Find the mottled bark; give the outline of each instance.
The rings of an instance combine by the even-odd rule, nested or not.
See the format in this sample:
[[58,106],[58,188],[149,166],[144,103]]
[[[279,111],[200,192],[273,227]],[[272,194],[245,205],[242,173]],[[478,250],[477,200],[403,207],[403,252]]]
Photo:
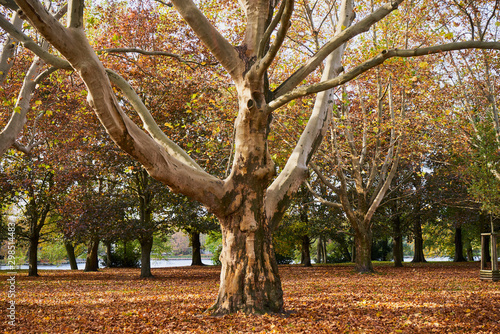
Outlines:
[[190,237],[192,246],[192,261],[191,266],[200,266],[205,265],[202,263],[201,254],[201,250],[200,233],[195,231],[194,231],[190,233]]
[[263,219],[257,220],[248,208],[238,215],[234,215],[221,219],[221,225],[223,236],[223,248],[220,258],[222,264],[221,273],[221,281],[217,301],[211,310],[216,314],[224,314],[239,311],[261,314],[271,312],[281,312],[283,308],[283,294],[277,265],[274,254],[271,234],[268,226]]
[[70,241],[66,240],[64,243],[68,258],[71,270],[78,270],[78,267],[76,259],[74,246]]
[[98,271],[99,266],[98,261],[98,253],[99,239],[95,238],[92,238],[89,243],[88,248],[88,249],[84,271],[87,272]]

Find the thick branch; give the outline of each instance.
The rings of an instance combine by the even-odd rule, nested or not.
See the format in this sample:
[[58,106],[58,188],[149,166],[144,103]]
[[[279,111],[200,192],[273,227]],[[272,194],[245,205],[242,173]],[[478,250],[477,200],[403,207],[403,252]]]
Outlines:
[[0,133],[0,157],[14,144],[17,137],[22,130],[27,120],[26,118],[27,114],[30,109],[30,103],[34,93],[37,81],[36,78],[40,70],[44,64],[40,59],[35,58],[25,77],[24,81],[11,117],[8,123]]
[[63,69],[71,69],[71,65],[65,60],[51,54],[46,50],[43,49],[40,45],[24,34],[7,20],[2,16],[0,14],[0,27],[6,31],[11,36],[21,43],[25,48],[30,50],[47,63],[55,67]]
[[[290,26],[290,21],[294,6],[294,0],[286,0],[286,3],[283,15],[282,14],[280,27],[278,30],[277,35],[269,50],[259,63],[256,65],[258,69],[258,75],[261,76],[269,67],[276,56],[285,39],[288,30]],[[262,46],[260,44],[259,51]]]
[[[4,82],[11,68],[14,63],[13,59],[14,57],[14,53],[17,47],[17,41],[9,35],[5,41],[3,45],[2,51],[0,57],[0,86]],[[18,13],[14,13],[11,19],[12,26],[17,29],[21,29],[22,25],[22,21],[19,16]]]
[[269,42],[271,36],[274,30],[277,26],[280,21],[284,11],[286,5],[289,1],[285,0],[281,2],[281,3],[277,13],[267,28],[260,42],[258,52],[258,58],[262,58],[264,55]]
[[14,0],[0,0],[0,5],[2,5],[12,10],[17,11],[19,8],[15,2]]
[[145,128],[148,132],[169,154],[185,164],[198,170],[203,171],[203,169],[181,148],[167,137],[159,127],[153,118],[149,111],[135,91],[126,80],[115,72],[106,69],[108,76],[115,85],[118,86],[139,115]]
[[207,19],[203,14],[191,0],[173,0],[172,2],[179,13],[194,31],[200,39],[207,47],[222,65],[234,79],[239,79],[244,69],[244,66],[237,52],[234,48],[217,30]]
[[69,1],[69,6],[68,13],[69,11],[68,20],[68,27],[71,28],[82,28],[83,26],[84,1],[85,0],[73,0]]
[[[33,0],[16,0],[16,2],[29,22],[40,32],[49,43],[58,49],[67,47],[69,37],[68,30],[59,22],[57,18],[50,14],[39,1]],[[59,67],[55,63],[47,62],[52,65]],[[44,59],[46,58],[40,57]]]

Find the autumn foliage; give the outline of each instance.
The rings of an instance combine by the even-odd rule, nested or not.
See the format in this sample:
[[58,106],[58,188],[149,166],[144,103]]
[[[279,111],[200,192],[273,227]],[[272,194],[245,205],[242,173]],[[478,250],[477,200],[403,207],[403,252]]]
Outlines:
[[[0,330],[7,333],[222,333],[469,333],[496,333],[500,324],[500,292],[498,283],[479,281],[479,263],[435,263],[431,264],[408,265],[404,268],[395,268],[389,265],[378,265],[376,274],[356,274],[351,266],[316,266],[308,268],[293,266],[281,266],[285,305],[285,314],[255,316],[239,313],[217,317],[208,316],[204,311],[212,304],[217,291],[220,267],[188,267],[153,269],[154,279],[138,279],[138,269],[105,270],[95,273],[85,273],[74,271],[47,271],[38,279],[29,278],[23,273],[17,275],[17,323],[14,332],[5,320],[0,323]],[[1,273],[1,299],[6,300],[6,273]],[[6,308],[2,307],[0,316],[5,319]]]

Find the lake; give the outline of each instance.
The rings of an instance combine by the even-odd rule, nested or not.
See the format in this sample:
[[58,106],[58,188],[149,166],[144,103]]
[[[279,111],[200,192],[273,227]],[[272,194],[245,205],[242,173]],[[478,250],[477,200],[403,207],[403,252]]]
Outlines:
[[[151,268],[175,267],[190,266],[192,261],[191,259],[173,259],[169,260],[151,260]],[[38,264],[38,270],[70,270],[70,266],[68,262],[60,265],[54,265]],[[79,270],[83,270],[85,266],[85,262],[78,262],[77,264]],[[203,264],[209,265],[213,264],[210,259],[202,259]],[[10,270],[9,266],[0,266],[0,270]],[[29,267],[26,263],[25,265],[21,265],[19,269],[28,269]]]

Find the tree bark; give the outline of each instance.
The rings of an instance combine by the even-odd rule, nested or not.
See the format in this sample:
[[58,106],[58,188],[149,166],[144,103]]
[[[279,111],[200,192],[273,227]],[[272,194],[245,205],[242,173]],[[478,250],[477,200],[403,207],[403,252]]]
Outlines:
[[465,262],[467,261],[463,255],[464,251],[462,235],[462,228],[460,227],[456,227],[455,230],[455,236],[454,241],[455,247],[454,258],[453,262]]
[[39,233],[35,233],[30,236],[30,239],[28,255],[29,267],[28,276],[39,276],[38,273],[37,263],[38,261],[38,254],[39,236],[40,238]]
[[98,253],[99,239],[95,238],[92,238],[90,242],[88,247],[88,251],[86,259],[86,263],[84,271],[87,272],[98,271],[99,266],[98,261]]
[[221,273],[221,281],[218,295],[215,305],[210,309],[216,314],[225,314],[240,311],[259,314],[281,312],[283,308],[283,294],[277,265],[272,244],[272,236],[268,224],[264,224],[264,219],[256,220],[248,208],[242,212],[220,219],[223,238],[223,248],[220,258],[222,264]]
[[152,273],[151,272],[151,252],[153,245],[153,238],[152,233],[149,237],[143,238],[140,240],[141,248],[141,273],[140,277],[144,278],[153,277]]
[[71,270],[78,270],[78,267],[75,254],[74,246],[70,241],[66,240],[64,243],[70,265]]
[[360,228],[355,228],[355,248],[356,252],[355,259],[355,270],[360,273],[370,273],[374,272],[371,258],[372,252],[372,230],[369,228],[365,230]]
[[413,227],[414,239],[414,256],[412,262],[414,263],[427,262],[424,255],[423,248],[423,240],[421,223],[420,216],[421,215],[417,214],[417,218],[414,223]]
[[113,257],[112,250],[112,245],[110,241],[106,241],[105,243],[106,253],[106,267],[109,268],[112,266],[112,255]]
[[395,267],[403,267],[403,241],[401,227],[401,220],[399,215],[396,215],[393,220],[393,251],[394,263]]
[[304,235],[301,239],[302,243],[301,244],[302,248],[301,253],[301,264],[302,264],[306,267],[310,267],[312,266],[311,262],[310,249],[310,239],[308,235]]
[[201,250],[200,233],[195,231],[191,231],[190,235],[192,247],[192,261],[191,266],[200,266],[205,265],[202,263],[201,254]]

